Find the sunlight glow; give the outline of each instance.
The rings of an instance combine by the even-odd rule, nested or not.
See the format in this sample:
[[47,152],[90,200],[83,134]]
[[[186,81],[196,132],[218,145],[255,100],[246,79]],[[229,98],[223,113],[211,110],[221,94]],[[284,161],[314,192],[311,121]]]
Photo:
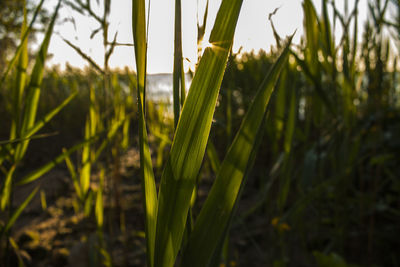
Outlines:
[[203,40],[201,44],[201,49],[202,47],[203,51],[207,48],[212,48],[215,46],[207,40]]
[[[269,51],[271,45],[276,45],[268,18],[269,13],[273,12],[275,8],[280,7],[273,19],[277,32],[283,37],[292,33],[297,29],[293,42],[298,43],[302,34],[302,23],[301,0],[296,1],[290,0],[253,0],[244,1],[237,25],[233,47],[235,53],[243,46],[242,52],[257,51],[261,49]],[[59,21],[68,18],[74,18],[75,24],[70,22],[60,23],[56,26],[56,34],[51,42],[49,52],[54,55],[49,64],[59,64],[63,69],[67,61],[73,66],[81,68],[89,64],[61,39],[65,38],[77,46],[95,61],[98,65],[103,66],[104,52],[102,44],[102,34],[100,33],[91,38],[91,34],[98,28],[97,22],[92,19],[77,15],[75,11],[65,6],[61,11]],[[174,22],[174,6],[171,1],[157,0],[152,0],[150,16],[148,48],[148,73],[172,73],[173,66]],[[197,1],[200,7],[204,7],[206,0],[189,0],[182,3],[182,43],[183,57],[186,59],[184,65],[186,72],[189,68],[193,70],[197,60]],[[132,43],[132,33],[130,1],[112,1],[110,19],[109,36],[113,36],[118,31],[118,43]],[[110,58],[109,64],[111,68],[124,68],[124,65],[135,70],[133,47],[123,46],[115,47],[114,52]],[[223,47],[222,45],[208,42],[210,34],[218,9],[220,1],[210,1],[207,24],[202,44],[202,51],[209,47],[213,49]],[[314,0],[317,10],[320,10],[320,2]],[[336,0],[339,7],[343,5],[344,0]],[[360,15],[366,14],[366,10],[359,10]],[[202,18],[202,8],[198,18]]]

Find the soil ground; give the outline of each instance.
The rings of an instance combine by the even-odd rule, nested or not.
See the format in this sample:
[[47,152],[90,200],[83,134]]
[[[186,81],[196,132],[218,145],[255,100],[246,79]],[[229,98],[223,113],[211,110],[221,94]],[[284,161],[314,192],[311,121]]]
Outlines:
[[[144,216],[142,206],[142,198],[139,171],[139,155],[137,149],[130,149],[121,159],[118,178],[118,194],[109,179],[105,186],[104,203],[104,223],[101,242],[100,240],[93,213],[88,217],[84,216],[83,212],[78,212],[74,204],[76,196],[70,175],[64,166],[60,166],[34,182],[25,186],[17,188],[14,197],[15,207],[24,200],[35,187],[40,186],[40,190],[17,221],[13,230],[12,237],[16,242],[19,248],[14,250],[11,260],[11,266],[18,263],[16,253],[27,266],[50,267],[60,267],[65,266],[76,267],[95,266],[99,259],[109,259],[113,266],[145,266]],[[265,254],[262,248],[257,244],[261,240],[261,244],[270,225],[265,218],[251,218],[251,224],[244,223],[233,225],[231,233],[231,266],[265,266]],[[211,182],[205,181],[199,191],[198,195],[201,203],[205,197]],[[248,210],[250,203],[245,198],[238,210]],[[98,172],[92,175],[92,186],[96,187],[98,180]],[[46,199],[46,207],[43,207],[42,198]],[[98,249],[103,243],[103,250]]]

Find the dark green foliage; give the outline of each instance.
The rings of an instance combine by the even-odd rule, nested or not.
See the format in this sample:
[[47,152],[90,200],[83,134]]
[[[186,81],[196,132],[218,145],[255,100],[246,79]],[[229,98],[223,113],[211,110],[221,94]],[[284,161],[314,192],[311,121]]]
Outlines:
[[[353,3],[352,9],[347,16],[340,13],[337,8],[322,0],[322,15],[318,15],[311,1],[303,1],[305,35],[300,46],[293,50],[291,61],[283,72],[269,110],[269,122],[266,127],[266,136],[260,148],[249,187],[244,193],[244,198],[255,199],[254,209],[248,210],[238,222],[261,216],[272,222],[276,234],[268,236],[269,244],[280,244],[273,248],[268,262],[274,261],[278,264],[288,263],[292,266],[315,263],[325,267],[324,262],[336,262],[346,267],[346,262],[359,264],[398,265],[399,258],[395,249],[400,244],[396,236],[389,234],[400,231],[399,183],[400,171],[396,166],[400,166],[399,153],[400,108],[398,98],[397,52],[391,45],[399,42],[397,34],[388,36],[383,29],[398,30],[398,24],[386,22],[386,1],[370,2],[370,20],[366,22],[361,45],[357,41],[357,16],[358,0]],[[230,118],[234,129],[247,109],[249,102],[254,95],[254,85],[263,71],[269,68],[275,53],[262,52],[232,55],[225,75],[216,116],[214,143],[219,145],[219,151],[223,151],[230,131]],[[342,36],[333,36],[334,23],[346,29]],[[257,198],[251,198],[254,187],[260,188]],[[269,173],[261,171],[266,167],[273,169]],[[390,21],[396,21],[396,14]],[[307,257],[299,258],[299,253]]]
[[[23,21],[23,12],[26,1],[27,3],[27,10],[29,15],[35,10],[37,3],[33,1],[29,0],[1,0],[0,19],[0,73],[3,73],[5,67],[8,59],[15,49],[17,47],[22,23]],[[30,37],[35,40],[35,33],[43,31],[43,27],[47,24],[50,18],[50,13],[44,9],[39,12],[39,17],[35,26],[35,29]]]

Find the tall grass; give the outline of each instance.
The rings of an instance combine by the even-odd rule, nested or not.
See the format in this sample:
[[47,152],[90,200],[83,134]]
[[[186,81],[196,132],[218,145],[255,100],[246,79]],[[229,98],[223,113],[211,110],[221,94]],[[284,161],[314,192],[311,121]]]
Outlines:
[[[66,105],[77,95],[73,94],[38,121],[37,118],[37,109],[39,104],[45,61],[47,57],[47,53],[55,22],[61,2],[60,0],[57,5],[37,55],[29,79],[27,75],[28,60],[27,56],[28,52],[28,36],[32,29],[35,19],[43,4],[42,0],[36,9],[35,13],[29,26],[27,21],[26,8],[24,11],[24,16],[21,31],[21,41],[14,56],[8,65],[5,72],[2,77],[1,86],[3,91],[6,87],[4,86],[7,77],[17,61],[16,76],[16,82],[12,89],[12,112],[13,116],[10,131],[9,140],[2,144],[0,161],[4,177],[1,184],[0,201],[0,208],[3,213],[8,209],[8,215],[4,217],[6,221],[1,225],[0,232],[0,236],[2,257],[6,266],[10,265],[9,258],[10,231],[13,225],[23,210],[35,195],[38,189],[34,189],[28,197],[16,209],[13,205],[13,193],[16,185],[27,183],[32,181],[49,170],[56,163],[52,162],[46,166],[48,167],[38,169],[23,179],[16,181],[16,172],[27,151],[30,141],[39,130],[58,113]],[[62,154],[58,159],[59,162],[63,156]],[[4,243],[4,236],[6,246],[3,247]]]
[[[210,46],[206,48],[195,74],[181,113],[178,108],[180,104],[177,87],[175,87],[174,108],[175,119],[179,118],[169,156],[162,175],[158,198],[155,192],[155,182],[148,150],[144,105],[146,66],[146,50],[145,9],[144,1],[133,1],[133,29],[138,80],[138,107],[140,118],[141,174],[143,178],[144,198],[146,217],[146,232],[149,266],[173,266],[180,251],[192,194],[205,151],[217,98],[233,37],[242,2],[238,1],[231,2],[227,1],[222,2],[209,40]],[[285,50],[261,86],[257,97],[222,164],[214,186],[210,193],[184,249],[183,250],[182,265],[195,264],[203,266],[209,263],[218,244],[224,239],[243,180],[251,164],[254,144],[260,139],[260,125],[265,117],[268,101],[280,71],[288,57],[288,44]],[[179,27],[180,13],[178,0],[176,11],[176,41],[175,46],[179,46]],[[210,239],[204,239],[204,231],[211,231]],[[179,52],[175,58],[177,66],[181,65]],[[175,69],[175,75],[179,76],[180,72]],[[226,190],[227,186],[233,190]]]
[[[392,157],[396,152],[397,142],[383,137],[397,133],[399,128],[392,119],[398,117],[398,102],[390,102],[391,95],[397,95],[397,69],[398,53],[390,43],[396,44],[398,39],[386,33],[397,28],[389,22],[397,18],[389,19],[389,1],[371,2],[369,19],[365,22],[363,36],[359,27],[358,12],[361,2],[349,2],[349,12],[343,14],[338,7],[328,1],[322,1],[320,14],[311,1],[303,1],[304,33],[300,45],[292,48],[291,59],[281,74],[266,130],[267,136],[261,144],[262,155],[256,163],[256,168],[261,169],[268,163],[272,171],[267,175],[261,174],[254,186],[261,186],[255,206],[237,220],[236,227],[242,230],[243,224],[255,216],[268,217],[275,232],[276,247],[271,248],[276,264],[294,264],[297,258],[295,251],[302,251],[323,266],[323,261],[334,262],[336,257],[345,262],[338,254],[350,261],[363,265],[380,262],[396,265],[397,257],[385,260],[383,255],[390,250],[388,245],[398,242],[389,237],[387,230],[397,228],[394,221],[399,218],[390,209],[396,206],[390,198],[398,183],[391,179],[398,175],[388,170],[399,162]],[[271,64],[264,53],[256,54],[248,53],[234,59],[226,74],[228,79],[223,82],[223,91],[229,86],[238,97],[231,99],[236,110],[247,109],[246,104],[249,98],[243,91],[249,82],[257,79],[254,69],[254,65]],[[217,122],[226,123],[224,106],[217,110]],[[216,137],[218,145],[226,139],[225,131],[220,130]],[[233,125],[237,125],[244,116],[237,112],[233,116]],[[376,209],[377,202],[384,203],[386,211]],[[221,103],[228,103],[228,94],[222,94]],[[334,34],[338,27],[343,29],[343,35]]]

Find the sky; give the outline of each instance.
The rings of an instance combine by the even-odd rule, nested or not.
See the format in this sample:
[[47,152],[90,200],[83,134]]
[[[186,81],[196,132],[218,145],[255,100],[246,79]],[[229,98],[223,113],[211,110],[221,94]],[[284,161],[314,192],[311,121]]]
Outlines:
[[[236,53],[241,46],[243,51],[247,51],[264,49],[268,51],[275,42],[270,24],[268,20],[268,14],[279,8],[278,12],[273,18],[274,24],[279,34],[283,37],[291,34],[297,30],[294,40],[295,44],[299,42],[302,31],[303,16],[302,11],[302,0],[244,0],[236,29],[233,49]],[[63,41],[61,37],[70,41],[91,57],[101,66],[103,62],[104,49],[102,43],[102,34],[97,34],[92,40],[89,35],[99,26],[94,19],[80,16],[70,8],[65,7],[61,10],[59,22],[55,30],[56,32],[50,44],[49,51],[53,56],[49,63],[52,65],[57,64],[63,69],[67,61],[71,66],[82,67],[88,63]],[[171,73],[173,68],[174,20],[174,0],[151,0],[149,29],[148,52],[148,73]],[[184,62],[186,72],[189,67],[193,67],[196,61],[197,15],[197,10],[199,10],[201,21],[205,6],[205,0],[182,0],[182,19],[183,57],[189,59]],[[111,8],[109,36],[110,41],[118,31],[117,39],[118,43],[132,43],[131,0],[113,0]],[[115,50],[109,61],[110,68],[123,68],[127,66],[135,70],[134,48],[127,46],[118,46]],[[216,16],[221,0],[210,0],[209,12],[205,38],[207,40]],[[365,17],[366,0],[361,0],[359,12],[362,20]],[[343,7],[345,0],[336,0],[337,7]],[[320,11],[320,0],[314,0],[316,8]],[[68,21],[63,22],[65,18],[74,18],[75,23]],[[349,0],[351,10],[353,1]],[[97,1],[92,1],[94,6]],[[101,6],[97,11],[101,11]]]

